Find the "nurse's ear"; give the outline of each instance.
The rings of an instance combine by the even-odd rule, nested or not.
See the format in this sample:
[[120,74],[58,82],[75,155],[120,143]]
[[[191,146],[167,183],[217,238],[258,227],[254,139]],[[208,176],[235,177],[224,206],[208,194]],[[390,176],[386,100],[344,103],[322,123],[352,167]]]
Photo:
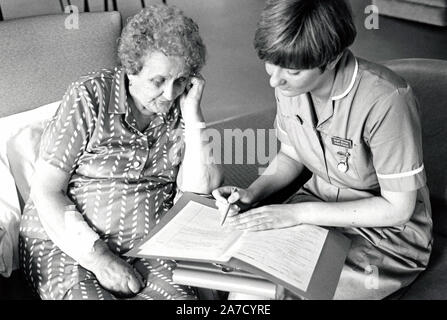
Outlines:
[[335,68],[340,60],[344,53],[345,52],[343,52],[339,54],[334,60],[327,64],[326,69],[331,70],[335,69]]

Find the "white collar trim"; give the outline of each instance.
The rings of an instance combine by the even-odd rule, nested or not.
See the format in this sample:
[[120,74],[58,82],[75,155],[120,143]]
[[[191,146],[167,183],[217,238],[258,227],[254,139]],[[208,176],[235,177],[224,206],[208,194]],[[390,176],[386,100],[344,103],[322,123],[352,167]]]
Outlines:
[[356,58],[354,58],[355,60],[355,66],[352,79],[347,89],[342,94],[335,96],[330,99],[334,100],[338,100],[345,97],[352,89],[354,85],[358,72],[358,62]]

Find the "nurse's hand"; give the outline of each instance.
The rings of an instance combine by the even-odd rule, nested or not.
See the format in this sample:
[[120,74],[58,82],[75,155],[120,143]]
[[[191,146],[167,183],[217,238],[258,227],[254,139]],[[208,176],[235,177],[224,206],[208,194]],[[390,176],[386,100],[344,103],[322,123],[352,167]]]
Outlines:
[[[248,189],[244,189],[233,186],[224,186],[213,190],[212,194],[216,201],[216,205],[220,212],[223,217],[229,205],[228,217],[226,221],[228,221],[229,217],[237,215],[241,211],[248,209],[252,204],[253,195],[249,191]],[[224,223],[227,224],[227,222]]]
[[290,227],[298,225],[302,223],[300,220],[300,216],[297,204],[280,204],[278,205],[269,205],[249,210],[236,216],[232,216],[227,219],[229,226],[237,230],[258,231],[273,229],[277,229]]

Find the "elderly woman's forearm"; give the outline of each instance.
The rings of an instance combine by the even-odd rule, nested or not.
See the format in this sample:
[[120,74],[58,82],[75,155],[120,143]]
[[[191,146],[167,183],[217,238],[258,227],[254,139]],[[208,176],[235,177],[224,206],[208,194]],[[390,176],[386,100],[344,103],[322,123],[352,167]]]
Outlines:
[[216,188],[222,185],[223,181],[223,170],[222,166],[216,164],[196,163],[192,162],[187,162],[182,165],[182,169],[179,173],[178,186],[183,191],[207,194],[212,192]]
[[64,208],[74,204],[63,191],[55,192],[49,192],[42,188],[34,188],[40,190],[31,192],[31,197],[38,212],[41,223],[51,240],[63,251],[78,262],[83,266],[89,269],[95,261],[95,257],[89,244],[84,243],[81,239],[87,239],[96,233],[84,222],[81,228],[73,225],[69,225],[69,221],[78,218],[79,221],[83,221],[82,215],[78,212],[71,212],[67,214],[77,214],[79,217],[72,217],[68,218]]
[[183,191],[188,191],[200,193],[209,193],[215,188],[221,185],[223,181],[223,169],[212,156],[210,145],[207,140],[203,129],[193,128],[187,128],[185,134],[185,153],[178,180],[180,189]]

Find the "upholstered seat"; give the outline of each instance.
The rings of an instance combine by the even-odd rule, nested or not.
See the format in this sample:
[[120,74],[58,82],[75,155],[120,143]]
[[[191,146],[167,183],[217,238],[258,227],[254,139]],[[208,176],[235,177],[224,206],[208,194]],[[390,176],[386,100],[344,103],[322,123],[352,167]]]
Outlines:
[[[70,83],[78,79],[80,75],[99,69],[112,67],[117,64],[117,40],[121,31],[121,15],[117,12],[99,12],[97,13],[82,13],[79,17],[79,29],[66,28],[65,23],[68,15],[62,14],[16,19],[0,22],[0,40],[1,46],[0,57],[0,118],[29,110],[60,100]],[[0,298],[27,299],[35,297],[25,284],[19,271],[15,270],[10,278],[3,278],[0,274]],[[17,233],[10,236],[16,237]]]
[[69,84],[83,74],[102,68],[111,67],[117,65],[117,42],[121,29],[121,20],[119,12],[101,12],[99,13],[82,13],[79,17],[79,28],[66,28],[66,20],[69,15],[61,14],[26,18],[0,22],[0,42],[2,46],[0,57],[0,89],[0,117],[32,109],[48,103],[60,100]]
[[403,59],[385,62],[387,66],[408,81],[412,87],[420,103],[423,134],[423,143],[424,161],[430,192],[433,216],[433,223],[435,236],[434,247],[428,268],[408,289],[403,291],[401,298],[406,299],[447,299],[447,180],[446,170],[447,158],[447,146],[446,142],[447,136],[447,61],[441,60],[419,59]]

